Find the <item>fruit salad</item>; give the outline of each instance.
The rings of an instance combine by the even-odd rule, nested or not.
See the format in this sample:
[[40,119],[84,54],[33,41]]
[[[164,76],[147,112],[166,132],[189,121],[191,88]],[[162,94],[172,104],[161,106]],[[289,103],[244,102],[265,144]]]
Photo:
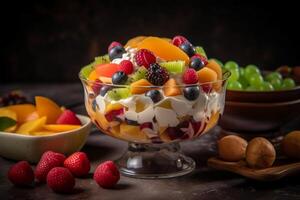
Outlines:
[[0,131],[9,132],[17,134],[36,136],[50,135],[61,132],[77,129],[81,127],[81,123],[75,113],[70,110],[68,110],[63,107],[59,107],[55,102],[48,98],[40,96],[35,96],[35,105],[29,103],[23,104],[11,105],[0,108]]
[[129,40],[124,46],[118,42],[112,42],[108,48],[108,54],[96,57],[95,61],[81,69],[80,75],[85,91],[85,99],[87,111],[96,125],[105,133],[117,138],[128,141],[140,143],[161,143],[193,138],[197,137],[206,132],[217,123],[219,116],[223,112],[225,93],[225,82],[229,75],[222,72],[221,66],[213,59],[208,59],[203,48],[199,46],[195,46],[183,36],[176,36],[172,39],[167,38],[139,36]]

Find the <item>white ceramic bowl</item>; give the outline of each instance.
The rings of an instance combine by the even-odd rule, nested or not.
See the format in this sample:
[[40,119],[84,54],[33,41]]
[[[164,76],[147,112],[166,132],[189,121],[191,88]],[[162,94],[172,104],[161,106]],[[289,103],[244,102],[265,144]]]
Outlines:
[[34,136],[18,134],[3,132],[0,131],[0,156],[10,159],[17,160],[26,160],[30,162],[34,163],[38,162],[42,154],[46,151],[50,150],[68,155],[72,153],[81,149],[85,143],[88,136],[90,132],[92,124],[90,118],[82,115],[77,115],[81,122],[83,126],[78,129],[73,130],[59,133],[51,135],[41,136]]

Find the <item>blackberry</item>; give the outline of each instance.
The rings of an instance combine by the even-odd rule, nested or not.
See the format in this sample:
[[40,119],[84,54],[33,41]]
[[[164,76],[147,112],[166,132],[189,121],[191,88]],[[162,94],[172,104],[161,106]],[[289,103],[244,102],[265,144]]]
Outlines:
[[146,77],[148,81],[154,85],[158,85],[159,86],[164,85],[164,83],[168,81],[169,77],[169,74],[166,69],[162,67],[158,64],[156,63],[152,63],[154,64],[151,64],[146,73]]

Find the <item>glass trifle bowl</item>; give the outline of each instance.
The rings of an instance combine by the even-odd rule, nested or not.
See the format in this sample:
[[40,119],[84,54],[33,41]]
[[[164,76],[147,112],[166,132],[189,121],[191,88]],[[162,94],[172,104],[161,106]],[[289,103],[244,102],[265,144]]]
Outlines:
[[[119,63],[113,63],[114,60],[111,55],[109,61],[103,63],[103,59],[109,59],[101,56],[102,60],[100,64],[93,63],[81,71],[79,75],[84,88],[85,104],[87,112],[94,123],[102,132],[117,139],[123,140],[128,142],[128,148],[124,154],[115,162],[123,175],[138,178],[167,178],[179,176],[189,173],[195,168],[195,163],[193,159],[183,154],[180,150],[179,141],[195,139],[206,133],[215,126],[218,121],[219,117],[223,112],[225,102],[226,82],[231,73],[222,71],[221,78],[214,81],[186,84],[181,81],[182,73],[174,73],[170,72],[165,83],[160,85],[151,84],[152,70],[157,73],[157,66],[161,66],[157,61],[151,64],[147,67],[142,66],[145,71],[145,77],[136,78],[136,73],[139,73],[139,69],[135,71],[135,75],[133,78],[128,75],[123,82],[119,81],[120,77],[120,71],[116,70],[112,75],[112,81],[109,76],[103,77],[101,73],[105,71],[105,67],[114,67],[114,64],[120,65],[120,63],[124,57],[130,60],[122,54]],[[92,74],[96,69],[100,72],[100,76]],[[206,65],[201,68],[206,69],[210,62],[207,61]],[[125,47],[126,51],[130,51],[132,47]],[[182,71],[187,70],[186,62]],[[135,65],[136,59],[130,61]],[[168,67],[163,69],[167,71]],[[121,78],[125,75],[122,73]]]

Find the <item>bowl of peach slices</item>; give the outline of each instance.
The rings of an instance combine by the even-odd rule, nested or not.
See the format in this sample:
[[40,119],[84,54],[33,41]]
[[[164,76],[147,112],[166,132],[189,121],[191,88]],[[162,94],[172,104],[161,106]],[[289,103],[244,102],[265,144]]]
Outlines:
[[55,102],[48,98],[40,96],[35,96],[35,104],[23,104],[11,105],[4,107],[0,107],[0,156],[15,160],[26,160],[32,162],[37,162],[42,154],[46,151],[49,150],[66,154],[70,154],[82,148],[90,132],[91,126],[91,122],[89,118],[85,116],[76,114],[70,110],[58,106]]

